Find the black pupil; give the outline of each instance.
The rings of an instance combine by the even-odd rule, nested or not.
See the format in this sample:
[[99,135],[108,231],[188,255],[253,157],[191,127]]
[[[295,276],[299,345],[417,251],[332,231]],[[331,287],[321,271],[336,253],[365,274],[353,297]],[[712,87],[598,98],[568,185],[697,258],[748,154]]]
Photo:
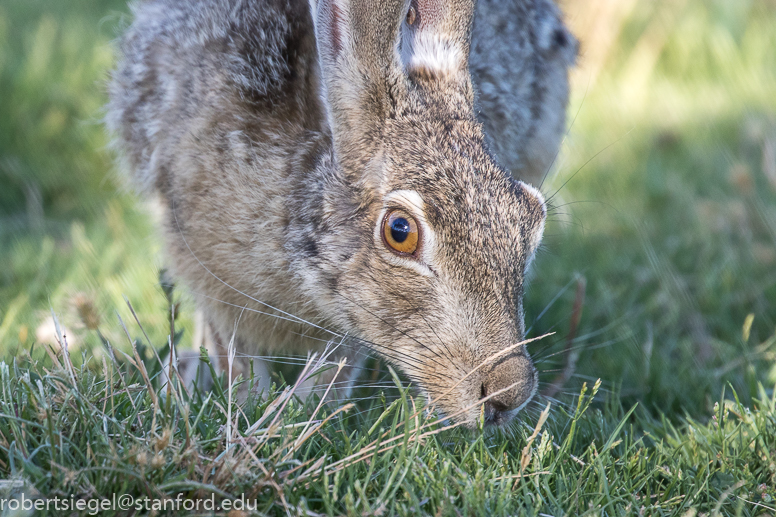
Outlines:
[[400,217],[393,220],[390,227],[392,237],[396,242],[401,243],[405,241],[409,235],[410,231],[410,224],[408,220]]

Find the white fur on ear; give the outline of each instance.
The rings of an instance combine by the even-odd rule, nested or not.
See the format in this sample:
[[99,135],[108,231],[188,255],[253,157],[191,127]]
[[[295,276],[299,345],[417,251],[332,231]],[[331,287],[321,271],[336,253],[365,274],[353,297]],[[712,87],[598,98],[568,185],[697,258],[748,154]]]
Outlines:
[[530,237],[529,244],[531,255],[529,258],[529,264],[533,259],[533,255],[541,242],[545,225],[547,210],[545,199],[542,193],[537,189],[531,185],[522,181],[518,181],[518,183],[527,193],[535,198],[541,205],[543,216],[538,227],[534,231]]
[[407,38],[403,39],[402,52],[402,58],[405,68],[408,72],[425,70],[432,75],[444,77],[457,74],[462,68],[465,61],[463,51],[458,46],[453,38],[443,33],[436,33],[431,29],[423,30],[405,30]]
[[437,0],[412,0],[408,17],[402,25],[402,34],[401,55],[405,70],[409,73],[415,72],[425,76],[444,78],[454,76],[466,68],[467,63],[466,48],[466,29],[459,27],[452,14],[455,7],[449,2]]
[[542,193],[538,189],[534,187],[530,184],[522,181],[518,181],[518,184],[525,190],[533,196],[539,201],[542,206],[546,215],[546,204],[545,199]]

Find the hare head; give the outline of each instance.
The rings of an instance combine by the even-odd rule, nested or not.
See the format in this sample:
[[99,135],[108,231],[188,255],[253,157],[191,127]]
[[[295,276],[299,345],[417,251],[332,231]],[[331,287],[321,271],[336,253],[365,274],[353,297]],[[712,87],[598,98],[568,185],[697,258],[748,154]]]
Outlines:
[[312,0],[323,92],[333,146],[318,159],[317,168],[331,171],[321,186],[319,215],[308,216],[296,239],[306,259],[297,266],[308,293],[326,316],[359,341],[401,368],[445,416],[474,425],[484,406],[487,423],[507,423],[531,398],[537,387],[537,373],[522,341],[525,333],[522,300],[526,271],[542,238],[546,209],[543,197],[536,189],[512,178],[489,154],[473,105],[473,91],[468,65],[474,0]]

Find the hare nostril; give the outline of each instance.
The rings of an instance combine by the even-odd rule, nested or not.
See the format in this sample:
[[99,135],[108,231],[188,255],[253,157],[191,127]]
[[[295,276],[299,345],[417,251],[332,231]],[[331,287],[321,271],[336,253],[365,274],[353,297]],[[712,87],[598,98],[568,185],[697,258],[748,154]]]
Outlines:
[[490,409],[492,413],[496,413],[505,412],[510,409],[507,405],[499,401],[492,399],[485,402],[486,409]]
[[[489,414],[494,415],[495,413],[507,411],[511,408],[497,397],[493,397],[485,401],[485,406],[486,410]],[[481,399],[487,398],[488,394],[488,388],[484,382],[481,386]]]
[[497,401],[490,399],[484,403],[484,413],[485,421],[490,424],[496,424],[505,422],[504,418],[508,413],[509,408]]

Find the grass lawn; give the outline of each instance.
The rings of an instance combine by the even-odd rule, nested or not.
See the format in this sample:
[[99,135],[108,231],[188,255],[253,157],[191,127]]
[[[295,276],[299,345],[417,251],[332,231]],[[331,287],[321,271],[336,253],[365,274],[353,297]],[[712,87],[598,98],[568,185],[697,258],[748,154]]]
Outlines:
[[[167,293],[158,283],[163,251],[146,207],[120,183],[101,121],[107,73],[113,62],[112,40],[128,22],[125,0],[6,0],[0,4],[0,475],[0,504],[5,497],[71,498],[85,502],[118,494],[132,494],[141,514],[154,513],[141,498],[181,498],[202,504],[244,498],[257,502],[260,514],[539,515],[776,515],[776,4],[771,0],[569,1],[570,21],[583,44],[569,108],[569,131],[553,175],[541,187],[554,206],[525,300],[529,337],[555,333],[531,345],[544,391],[512,427],[491,433],[449,429],[424,412],[410,385],[383,367],[358,392],[352,406],[334,407],[300,403],[280,374],[270,397],[236,405],[224,378],[212,392],[189,391],[167,377],[160,365],[169,359],[170,305],[176,304],[175,340],[181,349],[192,346],[193,304],[184,289]],[[0,505],[0,515],[18,514]],[[69,353],[60,349],[66,333]]]

